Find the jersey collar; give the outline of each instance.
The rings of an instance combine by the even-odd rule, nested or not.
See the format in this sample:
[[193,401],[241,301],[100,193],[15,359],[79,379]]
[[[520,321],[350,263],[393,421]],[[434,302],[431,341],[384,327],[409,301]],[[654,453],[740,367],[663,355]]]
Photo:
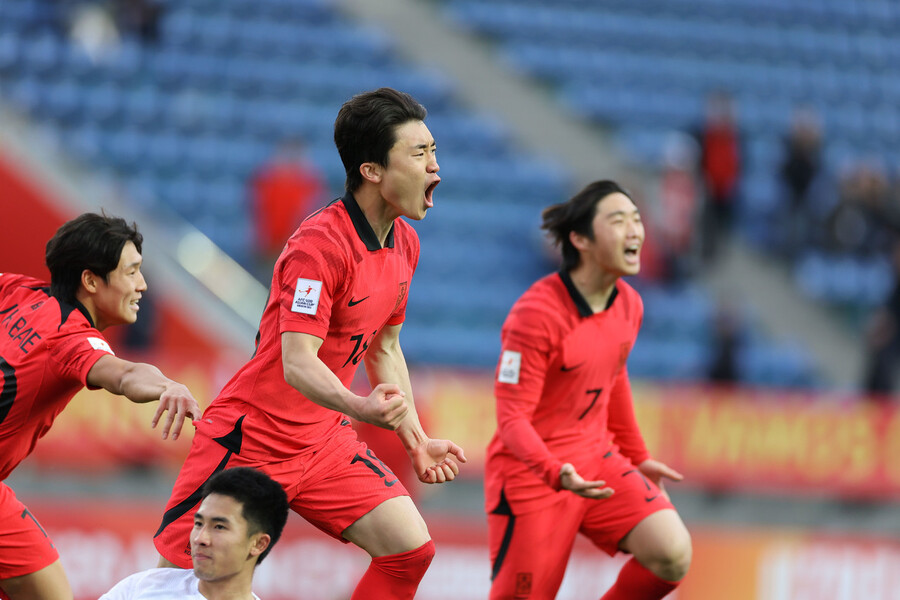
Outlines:
[[[351,192],[347,192],[341,200],[346,208],[356,231],[360,239],[369,251],[374,251],[381,250],[382,247],[375,233]],[[385,248],[394,248],[394,226],[392,225],[385,242]]]
[[77,310],[82,313],[87,320],[91,327],[96,327],[88,310],[82,303],[77,300],[73,300],[71,304],[60,299],[53,295],[50,287],[33,287],[32,290],[40,290],[47,294],[48,297],[56,298],[60,308],[61,319],[60,320],[60,329],[67,320],[71,313]]
[[77,310],[78,312],[82,313],[92,328],[96,327],[90,314],[86,307],[81,303],[76,300],[71,304],[59,301],[60,313],[61,318],[60,321],[60,329],[68,319],[71,314]]
[[[584,318],[592,316],[594,312],[588,303],[575,286],[569,273],[564,270],[560,270],[559,275],[566,289],[577,308],[580,316]],[[604,309],[605,310],[609,309],[618,294],[618,287],[615,285]]]
[[74,306],[77,310],[83,314],[91,326],[92,327],[96,327],[95,323],[94,323],[89,311],[81,302],[74,300]]

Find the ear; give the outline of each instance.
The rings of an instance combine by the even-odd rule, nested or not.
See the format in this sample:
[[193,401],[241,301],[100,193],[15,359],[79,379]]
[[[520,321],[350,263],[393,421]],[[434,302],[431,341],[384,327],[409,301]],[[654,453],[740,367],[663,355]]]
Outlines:
[[360,165],[360,172],[364,180],[374,183],[380,183],[383,175],[383,167],[373,162],[367,162]]
[[269,546],[271,542],[271,537],[268,533],[260,533],[256,534],[250,549],[250,557],[256,557],[262,554]]
[[85,269],[81,275],[81,285],[86,291],[92,294],[96,293],[98,289],[100,278],[90,270]]
[[580,251],[584,251],[587,250],[589,241],[590,241],[587,237],[578,233],[574,231],[570,231],[569,236],[569,240],[576,249]]

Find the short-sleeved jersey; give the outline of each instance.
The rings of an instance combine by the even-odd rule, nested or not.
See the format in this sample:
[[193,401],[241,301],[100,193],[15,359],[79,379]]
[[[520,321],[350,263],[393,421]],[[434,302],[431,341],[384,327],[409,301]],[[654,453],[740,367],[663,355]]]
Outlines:
[[[122,580],[99,599],[102,600],[207,600],[199,591],[199,581],[192,569],[154,568],[134,574]],[[253,595],[254,600],[259,600],[258,596]]]
[[312,402],[285,382],[282,358],[282,334],[286,332],[306,333],[324,340],[317,355],[345,386],[349,387],[373,337],[386,326],[400,325],[404,320],[409,286],[419,258],[419,240],[413,228],[401,219],[395,220],[383,247],[351,193],[307,217],[290,239],[275,265],[269,297],[261,319],[255,354],[226,385],[207,411],[213,414],[221,403],[241,402],[253,410],[243,424],[244,439],[254,439],[254,444],[245,444],[241,453],[273,459],[295,456],[298,451],[324,440],[347,420],[345,415]]
[[502,328],[502,352],[496,372],[495,388],[498,428],[489,445],[486,462],[486,501],[489,511],[495,509],[502,490],[511,505],[527,511],[553,501],[559,486],[559,472],[563,463],[570,462],[582,473],[588,461],[596,460],[617,447],[636,464],[649,457],[634,418],[626,361],[637,335],[643,316],[642,302],[636,291],[622,280],[618,280],[605,310],[594,313],[565,271],[540,279],[515,303]]
[[0,388],[0,480],[4,480],[22,459],[31,452],[40,438],[47,432],[55,418],[82,387],[86,386],[88,372],[100,357],[113,353],[104,337],[94,326],[86,309],[64,303],[49,295],[47,283],[25,276],[6,273],[0,275]]

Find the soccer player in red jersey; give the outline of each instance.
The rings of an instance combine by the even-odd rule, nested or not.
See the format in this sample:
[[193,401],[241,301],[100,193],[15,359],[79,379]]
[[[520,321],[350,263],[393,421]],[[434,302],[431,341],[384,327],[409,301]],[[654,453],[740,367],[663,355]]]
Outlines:
[[577,533],[582,533],[611,557],[619,551],[633,554],[604,600],[655,600],[670,593],[687,572],[691,555],[690,536],[663,489],[660,478],[682,480],[681,474],[649,456],[635,419],[626,362],[641,323],[643,307],[639,294],[620,277],[639,273],[644,230],[637,207],[624,190],[612,181],[593,182],[567,202],[549,207],[543,214],[543,226],[562,248],[562,269],[535,282],[514,305],[502,329],[502,353],[496,373],[495,390],[498,427],[486,453],[485,488],[492,570],[491,600],[527,598],[537,600],[555,598]]
[[74,597],[55,547],[37,521],[3,481],[32,450],[75,394],[83,387],[102,388],[138,403],[160,400],[151,424],[155,428],[165,410],[169,412],[162,428],[162,436],[176,439],[186,418],[200,415],[199,406],[186,387],[169,379],[152,365],[127,361],[116,357],[101,332],[111,325],[133,323],[137,318],[139,300],[147,287],[140,269],[142,237],[134,226],[119,218],[87,213],[61,226],[46,247],[46,262],[51,274],[51,284],[15,273],[0,273],[0,462],[0,590],[13,600],[66,600]]
[[[203,482],[224,467],[239,465],[261,469],[283,485],[294,511],[337,540],[359,546],[370,554],[373,561],[354,591],[353,599],[412,598],[435,552],[425,523],[398,477],[358,438],[348,417],[396,431],[421,481],[436,484],[454,479],[465,457],[461,448],[448,440],[429,439],[416,414],[407,367],[399,342],[410,282],[418,260],[419,244],[413,228],[400,217],[421,220],[432,205],[433,190],[440,180],[434,140],[424,122],[426,110],[406,93],[384,88],[354,96],[341,107],[335,122],[335,142],[346,171],[346,195],[307,217],[288,241],[276,263],[253,357],[238,371],[198,421],[192,449],[178,478],[155,539],[161,566],[190,567],[190,519]],[[373,388],[367,397],[358,396],[348,389],[361,362]]]

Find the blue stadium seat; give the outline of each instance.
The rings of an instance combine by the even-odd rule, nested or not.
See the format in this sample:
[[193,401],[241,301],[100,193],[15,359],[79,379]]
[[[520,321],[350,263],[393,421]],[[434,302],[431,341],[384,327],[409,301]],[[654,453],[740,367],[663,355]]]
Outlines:
[[[16,31],[12,28],[3,27],[0,24],[0,75],[11,77],[14,71],[19,68],[21,60],[21,52],[22,44]],[[0,18],[1,23],[3,18]]]
[[129,96],[123,107],[124,114],[123,119],[128,123],[149,132],[158,129],[165,116],[166,103],[164,99],[153,86],[143,86],[134,90]]
[[58,122],[71,122],[79,117],[84,107],[83,103],[84,97],[79,86],[69,78],[48,85],[45,89],[46,93],[44,104],[44,113],[50,118]]
[[41,77],[52,78],[58,74],[62,56],[62,42],[50,32],[44,31],[34,35],[22,48],[20,57],[23,62],[22,68],[33,74]]

